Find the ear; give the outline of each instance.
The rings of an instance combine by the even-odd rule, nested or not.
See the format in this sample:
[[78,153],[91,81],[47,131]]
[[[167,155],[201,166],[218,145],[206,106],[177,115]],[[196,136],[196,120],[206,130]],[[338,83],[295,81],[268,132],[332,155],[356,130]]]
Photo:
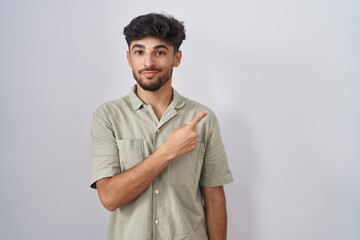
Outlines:
[[180,50],[175,53],[174,62],[174,67],[178,67],[180,65],[182,57],[182,53]]
[[127,56],[128,64],[131,68],[131,56],[130,51],[127,51]]

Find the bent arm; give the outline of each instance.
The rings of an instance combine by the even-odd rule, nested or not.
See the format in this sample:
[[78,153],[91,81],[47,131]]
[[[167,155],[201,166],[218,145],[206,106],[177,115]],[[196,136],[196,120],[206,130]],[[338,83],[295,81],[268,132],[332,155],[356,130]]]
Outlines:
[[224,190],[222,185],[217,187],[202,187],[202,191],[204,199],[206,219],[208,235],[210,240],[225,240],[227,233],[227,221],[226,200]]
[[190,124],[180,126],[174,130],[166,141],[152,154],[137,165],[126,171],[118,174],[112,177],[100,179],[96,182],[96,186],[100,200],[106,209],[112,211],[128,203],[141,194],[162,171],[177,157],[190,152],[195,149],[197,141],[197,135],[195,129],[196,124],[207,115],[206,111],[196,116]]
[[165,144],[156,151],[137,165],[130,169],[124,172],[108,178],[99,179],[96,183],[96,187],[100,200],[106,209],[113,211],[131,201],[141,194],[150,184],[170,163],[175,158],[167,150]]

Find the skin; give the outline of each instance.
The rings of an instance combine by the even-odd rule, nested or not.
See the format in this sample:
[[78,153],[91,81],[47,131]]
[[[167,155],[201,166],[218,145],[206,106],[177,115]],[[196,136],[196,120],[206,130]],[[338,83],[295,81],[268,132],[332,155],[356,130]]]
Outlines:
[[[137,82],[137,91],[136,93],[143,102],[151,105],[156,116],[160,119],[170,103],[172,99],[172,91],[171,87],[172,79],[172,72],[174,67],[178,67],[181,61],[182,55],[181,51],[174,52],[174,48],[165,42],[152,37],[148,37],[143,39],[132,42],[129,47],[129,51],[127,53],[128,64],[132,69],[133,75]],[[150,91],[145,89],[144,86],[159,85],[161,82],[161,87],[155,91]],[[157,69],[155,70],[146,70],[148,69]]]
[[202,187],[202,191],[204,199],[205,211],[206,215],[206,219],[208,234],[210,240],[225,240],[227,235],[227,219],[226,200],[224,190],[222,185],[217,187]]
[[[202,112],[189,123],[180,125],[172,132],[167,140],[155,151],[148,157],[132,168],[115,176],[98,180],[96,184],[99,197],[104,207],[110,211],[114,211],[130,202],[142,193],[161,172],[173,161],[178,157],[193,151],[196,147],[197,139],[197,134],[194,127],[207,115],[207,112]],[[142,39],[134,41],[130,44],[127,54],[128,63],[131,68],[137,83],[136,93],[143,102],[151,105],[156,116],[160,119],[168,106],[172,100],[172,92],[171,85],[173,68],[178,67],[181,61],[182,53],[179,51],[175,52],[173,47],[165,42],[153,37],[147,37]],[[227,222],[225,196],[223,186],[217,187],[202,187],[202,191],[204,198],[207,225],[209,238],[212,240],[222,240],[226,239]]]

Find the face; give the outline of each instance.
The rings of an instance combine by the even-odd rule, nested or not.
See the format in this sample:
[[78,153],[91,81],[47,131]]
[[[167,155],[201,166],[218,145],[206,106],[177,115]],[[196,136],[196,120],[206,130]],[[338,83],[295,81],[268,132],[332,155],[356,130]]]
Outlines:
[[129,65],[132,69],[132,72],[135,79],[140,87],[147,91],[156,91],[162,87],[167,82],[171,80],[172,76],[173,67],[177,67],[180,63],[181,59],[181,51],[174,52],[174,47],[154,37],[147,37],[142,39],[133,41],[131,42],[127,56]]

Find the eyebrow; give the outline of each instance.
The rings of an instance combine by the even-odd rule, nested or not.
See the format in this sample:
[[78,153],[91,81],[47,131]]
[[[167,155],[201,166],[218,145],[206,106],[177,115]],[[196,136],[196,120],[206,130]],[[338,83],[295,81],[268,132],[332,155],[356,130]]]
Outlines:
[[156,46],[152,49],[156,49],[165,48],[166,50],[170,50],[164,45],[158,45]]
[[[168,47],[167,47],[164,45],[156,45],[158,46],[154,46],[153,49],[157,49],[166,48],[164,49],[169,50]],[[145,46],[140,44],[135,44],[132,48],[132,49],[137,48],[145,49]]]

